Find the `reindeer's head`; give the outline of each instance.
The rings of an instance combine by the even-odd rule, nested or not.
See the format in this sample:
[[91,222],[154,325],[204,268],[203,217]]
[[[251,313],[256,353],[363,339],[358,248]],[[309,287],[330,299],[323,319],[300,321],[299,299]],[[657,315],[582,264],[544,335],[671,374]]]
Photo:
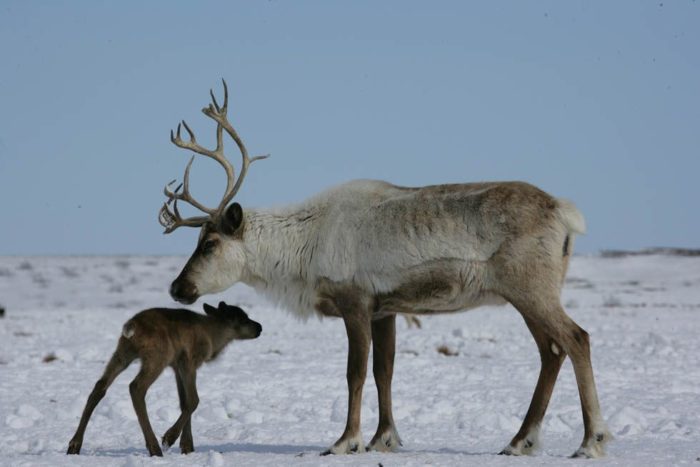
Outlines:
[[[192,303],[202,295],[223,291],[241,279],[246,261],[243,243],[243,234],[245,223],[243,210],[238,203],[229,204],[239,189],[252,162],[268,157],[267,155],[249,158],[247,150],[241,139],[227,118],[228,93],[226,82],[224,81],[224,104],[220,107],[211,91],[212,103],[201,111],[217,123],[216,137],[217,143],[216,149],[210,150],[198,145],[194,133],[183,120],[178,126],[175,135],[171,130],[171,141],[177,146],[214,159],[224,168],[227,176],[227,187],[219,206],[214,209],[206,207],[194,199],[189,192],[189,175],[194,156],[190,160],[186,168],[183,181],[174,191],[169,188],[176,182],[170,182],[163,190],[168,200],[160,210],[159,221],[165,228],[165,234],[169,233],[181,226],[200,227],[201,229],[197,247],[180,274],[173,282],[170,289],[171,296],[177,301],[188,304]],[[242,155],[242,164],[240,174],[236,180],[233,167],[224,155],[223,138],[224,130],[236,143]],[[178,201],[185,201],[207,215],[182,219],[180,215],[177,205]],[[181,127],[185,128],[189,136],[189,141],[181,140]],[[172,203],[173,211],[169,208]]]

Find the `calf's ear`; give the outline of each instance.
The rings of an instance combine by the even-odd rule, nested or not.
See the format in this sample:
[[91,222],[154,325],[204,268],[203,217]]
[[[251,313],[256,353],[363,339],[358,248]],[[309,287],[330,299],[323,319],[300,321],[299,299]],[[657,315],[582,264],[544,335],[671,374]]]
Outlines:
[[211,315],[216,315],[218,311],[217,309],[206,303],[204,303],[203,306],[203,308],[206,314]]

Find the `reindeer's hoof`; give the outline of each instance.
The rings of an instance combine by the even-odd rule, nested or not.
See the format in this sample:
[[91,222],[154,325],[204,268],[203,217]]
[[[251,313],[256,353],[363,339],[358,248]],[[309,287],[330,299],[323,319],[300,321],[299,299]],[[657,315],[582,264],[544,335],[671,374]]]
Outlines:
[[575,452],[569,458],[588,459],[594,459],[604,457],[605,453],[603,447],[581,447]]
[[367,451],[392,452],[396,451],[403,444],[395,428],[391,427],[383,432],[377,432],[371,441],[367,448]]
[[597,433],[591,438],[584,441],[580,448],[570,457],[573,458],[587,458],[589,459],[605,457],[605,445],[612,439],[612,435],[607,431]]
[[327,450],[322,452],[320,456],[324,456],[332,454],[348,454],[352,453],[365,452],[365,448],[362,440],[361,433],[352,437],[341,437],[332,447]]
[[512,443],[507,446],[501,451],[500,450],[499,455],[517,456],[528,455],[532,455],[536,449],[538,444],[537,440],[532,440],[526,437],[525,439]]

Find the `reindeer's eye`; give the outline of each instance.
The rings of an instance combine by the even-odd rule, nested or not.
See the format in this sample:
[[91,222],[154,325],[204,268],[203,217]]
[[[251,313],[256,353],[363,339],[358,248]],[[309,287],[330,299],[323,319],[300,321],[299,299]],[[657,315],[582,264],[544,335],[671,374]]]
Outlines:
[[202,245],[202,251],[204,254],[208,254],[212,252],[215,248],[217,246],[218,242],[217,240],[209,239],[211,240],[206,240]]

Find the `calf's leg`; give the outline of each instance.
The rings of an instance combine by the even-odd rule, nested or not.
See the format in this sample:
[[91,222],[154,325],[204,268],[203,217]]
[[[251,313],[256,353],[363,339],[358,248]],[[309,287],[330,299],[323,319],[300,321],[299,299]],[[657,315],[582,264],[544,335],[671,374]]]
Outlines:
[[142,359],[142,365],[141,369],[133,381],[130,383],[129,388],[134,408],[145,439],[146,446],[151,456],[162,456],[162,451],[150,423],[145,402],[145,396],[148,389],[162,372],[165,366],[149,359]]
[[102,376],[96,383],[88,399],[80,420],[79,425],[73,437],[69,443],[67,454],[79,454],[82,446],[83,438],[89,420],[95,408],[105,395],[107,390],[117,376],[126,369],[135,357],[130,355],[122,348],[119,345],[107,365]]

